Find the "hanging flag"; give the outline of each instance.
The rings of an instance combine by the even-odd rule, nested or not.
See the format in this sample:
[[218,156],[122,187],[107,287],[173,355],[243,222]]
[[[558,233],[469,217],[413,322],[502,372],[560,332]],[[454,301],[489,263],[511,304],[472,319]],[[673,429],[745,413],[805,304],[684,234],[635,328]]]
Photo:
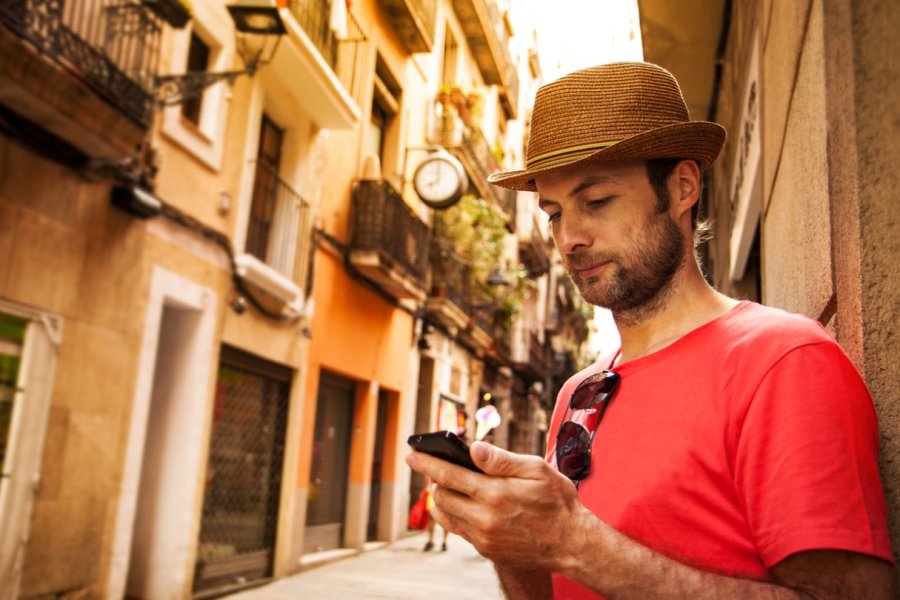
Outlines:
[[329,26],[334,33],[336,39],[341,40],[347,38],[347,4],[346,0],[332,0],[330,12]]

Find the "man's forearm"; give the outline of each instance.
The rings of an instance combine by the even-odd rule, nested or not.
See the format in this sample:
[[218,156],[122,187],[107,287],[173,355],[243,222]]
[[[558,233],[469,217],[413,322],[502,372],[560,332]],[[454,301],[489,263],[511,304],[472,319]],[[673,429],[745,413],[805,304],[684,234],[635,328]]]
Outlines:
[[508,565],[501,565],[495,564],[495,569],[499,578],[504,595],[507,600],[552,600],[552,590],[551,577],[548,572],[533,569],[513,567]]
[[[578,560],[565,561],[560,570],[563,574],[610,599],[625,600],[651,598],[666,599],[691,598],[712,600],[735,597],[775,600],[866,598],[886,599],[890,597],[891,569],[887,562],[856,553],[832,551],[810,551],[797,553],[773,567],[773,583],[731,577],[695,569],[658,553],[617,532],[604,523],[595,521],[593,529],[585,538],[586,542],[579,552],[573,554]],[[599,560],[584,560],[584,557],[606,557]]]

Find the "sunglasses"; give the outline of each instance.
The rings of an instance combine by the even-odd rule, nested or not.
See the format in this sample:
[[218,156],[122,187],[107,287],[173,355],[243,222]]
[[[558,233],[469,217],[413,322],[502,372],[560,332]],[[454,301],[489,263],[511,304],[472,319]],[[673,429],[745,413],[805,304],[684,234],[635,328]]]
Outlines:
[[617,373],[610,371],[603,371],[587,378],[578,385],[571,395],[567,412],[572,411],[591,409],[599,405],[597,419],[592,430],[588,431],[584,425],[570,420],[563,423],[558,432],[556,444],[556,458],[558,470],[577,484],[589,475],[590,467],[592,439],[617,388],[621,378]]

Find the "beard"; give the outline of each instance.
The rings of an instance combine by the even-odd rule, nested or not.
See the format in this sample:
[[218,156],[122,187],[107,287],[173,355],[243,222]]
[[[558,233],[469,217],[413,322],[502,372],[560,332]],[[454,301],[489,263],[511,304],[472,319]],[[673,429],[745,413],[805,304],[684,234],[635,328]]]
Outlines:
[[[676,224],[667,213],[658,213],[650,217],[641,240],[633,243],[620,253],[588,253],[568,256],[566,260],[568,271],[581,294],[587,302],[610,310],[618,323],[629,325],[638,323],[662,308],[672,288],[672,282],[685,256],[684,236]],[[610,261],[613,273],[584,278],[575,271],[574,267],[593,264]],[[611,281],[602,281],[611,277]]]

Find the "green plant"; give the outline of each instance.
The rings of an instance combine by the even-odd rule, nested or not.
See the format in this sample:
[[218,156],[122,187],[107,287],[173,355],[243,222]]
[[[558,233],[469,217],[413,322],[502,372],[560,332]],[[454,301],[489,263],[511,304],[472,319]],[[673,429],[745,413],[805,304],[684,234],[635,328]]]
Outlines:
[[[467,265],[468,288],[475,294],[479,303],[486,303],[489,307],[491,324],[508,332],[513,318],[518,313],[534,286],[534,282],[529,278],[526,269],[521,265],[513,270],[503,270],[505,245],[508,232],[506,225],[507,215],[495,204],[467,193],[455,206],[438,213],[435,234],[448,243]],[[487,282],[491,274],[500,268],[509,285],[491,286]]]
[[504,240],[507,233],[505,226],[506,218],[503,212],[495,205],[468,193],[455,205],[439,214],[441,237],[450,242],[456,251],[470,266],[470,276],[475,281],[486,281],[490,273],[501,264],[504,247]]

